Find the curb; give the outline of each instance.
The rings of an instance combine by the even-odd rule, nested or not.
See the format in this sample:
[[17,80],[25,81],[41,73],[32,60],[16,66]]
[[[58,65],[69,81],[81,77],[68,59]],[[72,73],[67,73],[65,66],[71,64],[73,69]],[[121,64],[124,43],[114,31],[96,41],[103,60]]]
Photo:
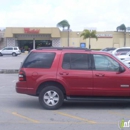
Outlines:
[[13,74],[14,72],[14,74],[19,72],[19,69],[0,69],[0,74]]

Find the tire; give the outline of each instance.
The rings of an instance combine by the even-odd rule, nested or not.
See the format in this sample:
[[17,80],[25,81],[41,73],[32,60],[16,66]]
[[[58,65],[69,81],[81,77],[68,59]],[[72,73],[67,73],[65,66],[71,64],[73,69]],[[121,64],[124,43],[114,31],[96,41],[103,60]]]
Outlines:
[[18,55],[14,52],[13,51],[12,56],[16,56]]
[[47,87],[43,89],[40,93],[39,97],[39,101],[42,107],[49,110],[55,110],[59,108],[61,108],[59,107],[63,104],[64,98],[63,92],[58,88],[54,86],[47,86]]
[[3,56],[2,52],[1,54],[0,52],[0,56]]

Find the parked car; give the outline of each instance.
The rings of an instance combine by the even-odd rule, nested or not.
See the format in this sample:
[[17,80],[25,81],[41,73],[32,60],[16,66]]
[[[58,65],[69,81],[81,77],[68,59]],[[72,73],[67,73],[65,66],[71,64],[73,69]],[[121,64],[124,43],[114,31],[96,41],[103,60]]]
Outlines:
[[0,51],[0,56],[7,55],[9,55],[16,56],[21,54],[21,52],[19,48],[20,47],[10,47],[12,46],[8,47],[10,46],[6,47],[1,50]]
[[64,101],[64,100],[69,101],[92,101],[94,100],[99,101],[104,100],[102,101],[111,100],[120,100],[130,99],[130,71],[129,67],[119,60],[116,56],[109,53],[98,51],[92,51],[86,48],[67,48],[43,47],[38,49],[37,49],[30,52],[24,61],[19,71],[19,80],[16,84],[16,91],[19,93],[37,96],[39,97],[39,101],[42,107],[46,109],[51,109],[51,110],[60,108]]
[[109,48],[105,48],[99,51],[103,51],[111,53],[112,51],[116,49],[117,48],[111,47],[107,47]]
[[119,53],[117,54],[119,55],[116,55],[119,59],[124,60],[129,59],[130,61],[130,52],[121,52]]
[[116,55],[120,55],[121,52],[129,52],[130,51],[130,47],[120,47],[122,48],[118,48],[113,51],[112,54]]

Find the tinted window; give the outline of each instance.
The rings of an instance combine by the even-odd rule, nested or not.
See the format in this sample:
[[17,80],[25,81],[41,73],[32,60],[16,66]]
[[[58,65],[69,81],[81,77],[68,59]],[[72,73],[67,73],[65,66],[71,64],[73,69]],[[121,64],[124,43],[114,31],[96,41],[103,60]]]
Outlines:
[[16,48],[14,48],[14,50],[19,50]]
[[4,48],[3,50],[8,50],[8,48]]
[[107,51],[107,48],[106,48],[101,51]]
[[128,52],[123,52],[119,55],[126,55],[127,53]]
[[119,64],[113,59],[107,56],[103,55],[94,55],[95,69],[95,70],[110,71],[119,71]]
[[101,51],[109,51],[117,49],[115,48],[106,48]]
[[117,49],[115,48],[109,48],[108,51]]
[[7,48],[7,50],[13,50],[13,48]]
[[32,52],[25,61],[23,65],[24,68],[50,68],[54,59],[55,55],[55,53],[38,53],[34,52],[36,53]]
[[121,49],[117,50],[117,52],[128,51],[130,51],[130,49]]
[[65,69],[70,69],[71,68],[70,63],[70,58],[71,54],[65,54],[63,60],[62,67]]
[[72,53],[73,54],[67,53],[69,54],[65,54],[63,60],[62,66],[64,69],[68,69],[83,70],[87,70],[89,68],[88,65],[88,54],[80,54],[74,53],[76,54]]

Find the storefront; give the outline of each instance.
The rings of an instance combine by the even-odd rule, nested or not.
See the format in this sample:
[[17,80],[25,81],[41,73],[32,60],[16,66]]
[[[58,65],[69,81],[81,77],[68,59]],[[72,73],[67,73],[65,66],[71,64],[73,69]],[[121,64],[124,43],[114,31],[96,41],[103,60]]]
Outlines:
[[[24,28],[20,27],[7,27],[5,30],[4,36],[6,40],[5,45],[6,46],[19,46],[22,50],[35,49],[39,47],[49,46],[58,47],[80,47],[85,48],[83,47],[89,48],[89,39],[82,39],[84,38],[80,36],[82,32],[83,31],[70,31],[69,34],[69,38],[68,35],[68,31],[60,31],[60,29],[56,27],[33,27],[28,27]],[[113,47],[118,48],[124,46],[124,34],[123,32],[109,31],[104,31],[100,32],[97,32],[98,41],[95,38],[91,38],[90,43],[91,41],[91,49],[95,50],[99,50],[108,47]],[[130,46],[130,36],[128,31],[126,34],[126,46]]]
[[43,47],[60,46],[60,30],[57,28],[23,28],[17,27],[19,28],[14,27],[16,28],[6,28],[5,34],[6,40],[7,47],[8,46],[20,46],[18,47],[22,50],[35,49],[39,47]]
[[32,48],[45,47],[51,47],[52,45],[52,41],[50,40],[35,40],[34,43],[35,43],[33,47],[33,40],[17,40],[17,44],[21,50],[22,51],[26,51],[34,49]]

